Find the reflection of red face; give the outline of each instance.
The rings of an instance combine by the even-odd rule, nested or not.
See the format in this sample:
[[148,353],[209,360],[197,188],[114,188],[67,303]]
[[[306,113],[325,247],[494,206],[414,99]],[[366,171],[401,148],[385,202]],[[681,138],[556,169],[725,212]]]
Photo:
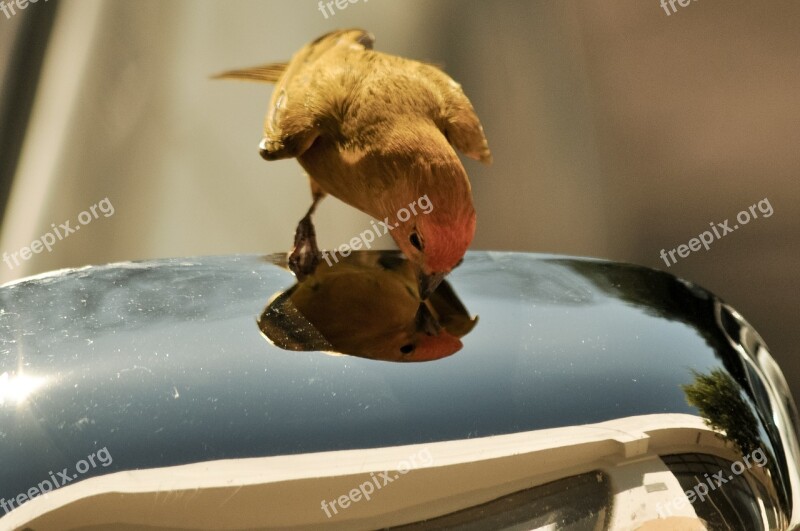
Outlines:
[[437,360],[454,354],[463,348],[461,337],[469,333],[476,323],[448,284],[444,281],[426,303],[420,302],[414,264],[395,251],[357,251],[330,265],[322,263],[314,274],[273,298],[258,320],[261,331],[275,346],[294,351],[316,350],[392,362],[423,362]]
[[404,361],[414,362],[429,361],[440,359],[451,355],[459,351],[463,345],[460,339],[450,334],[446,330],[442,330],[435,336],[424,335],[417,345],[413,353],[404,359]]

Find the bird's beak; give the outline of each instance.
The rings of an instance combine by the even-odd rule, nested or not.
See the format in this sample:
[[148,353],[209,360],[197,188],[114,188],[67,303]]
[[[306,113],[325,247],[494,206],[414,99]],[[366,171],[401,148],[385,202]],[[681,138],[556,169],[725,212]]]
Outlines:
[[445,277],[446,273],[436,273],[429,275],[421,271],[418,275],[418,279],[419,295],[422,300],[426,300],[436,289]]

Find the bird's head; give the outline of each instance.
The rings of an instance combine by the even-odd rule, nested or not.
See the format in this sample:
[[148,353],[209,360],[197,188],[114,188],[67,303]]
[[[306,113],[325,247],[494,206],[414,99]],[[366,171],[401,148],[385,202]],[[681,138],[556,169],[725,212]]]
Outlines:
[[390,233],[401,251],[415,266],[419,283],[419,296],[425,301],[447,274],[460,263],[473,239],[476,227],[476,217],[469,178],[459,158],[442,131],[430,123],[411,120],[407,122],[401,122],[382,137],[382,148],[369,170],[378,175],[385,174],[384,181],[387,185],[384,193],[375,195],[375,205],[365,205],[364,210],[376,217],[387,216],[393,225]]
[[[445,194],[436,194],[442,201],[441,205],[436,205],[433,200],[429,200],[431,208],[428,213],[420,212],[405,222],[399,221],[399,225],[390,232],[399,248],[415,266],[419,285],[419,294],[422,299],[427,299],[450,271],[460,263],[473,238],[476,226],[476,216],[470,197],[461,198],[456,202]],[[417,200],[428,199],[427,195]]]

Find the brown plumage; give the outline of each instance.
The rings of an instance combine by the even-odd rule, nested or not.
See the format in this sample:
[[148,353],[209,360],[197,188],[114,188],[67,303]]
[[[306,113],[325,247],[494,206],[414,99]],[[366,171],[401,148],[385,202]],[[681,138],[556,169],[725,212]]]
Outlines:
[[268,160],[296,157],[309,176],[314,202],[299,225],[289,263],[299,278],[313,272],[319,260],[311,217],[319,201],[328,193],[378,219],[396,220],[396,212],[426,195],[434,207],[429,214],[412,216],[390,232],[400,249],[416,266],[424,298],[460,260],[473,239],[476,219],[468,177],[453,147],[482,162],[491,162],[491,155],[480,123],[470,102],[456,82],[435,66],[374,51],[372,34],[355,29],[332,32],[303,47],[289,62],[226,72],[217,77],[275,83],[260,148],[262,156]]
[[[286,350],[300,351],[319,350],[387,361],[412,362],[437,360],[450,355],[462,349],[461,338],[471,332],[477,322],[469,313],[447,282],[443,281],[427,301],[419,301],[414,267],[394,251],[366,251],[346,257],[330,266],[321,262],[314,273],[285,291],[273,297],[259,319],[259,327],[270,342]],[[288,266],[284,260],[275,260],[282,267]]]

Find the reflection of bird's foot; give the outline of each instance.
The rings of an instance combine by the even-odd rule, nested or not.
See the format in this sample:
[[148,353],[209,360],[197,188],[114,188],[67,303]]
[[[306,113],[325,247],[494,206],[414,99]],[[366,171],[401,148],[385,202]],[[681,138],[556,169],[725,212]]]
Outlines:
[[315,231],[310,215],[306,215],[299,223],[296,230],[294,246],[288,258],[288,265],[299,281],[302,281],[308,276],[314,272],[321,259],[321,254],[317,245]]

